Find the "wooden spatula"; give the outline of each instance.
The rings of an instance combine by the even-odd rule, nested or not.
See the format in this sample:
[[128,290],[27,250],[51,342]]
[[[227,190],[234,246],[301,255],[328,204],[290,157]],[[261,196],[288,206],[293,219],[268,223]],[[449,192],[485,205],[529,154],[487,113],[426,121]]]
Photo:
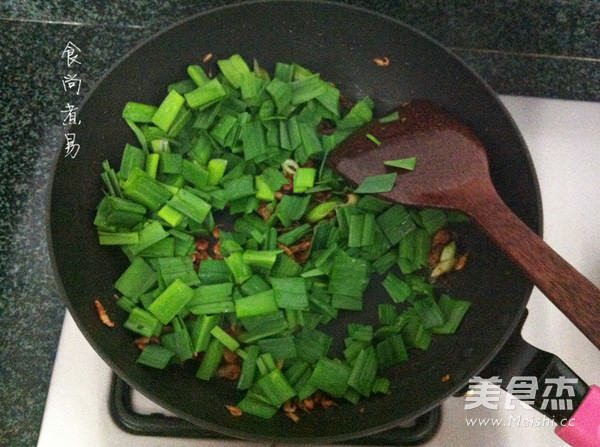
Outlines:
[[[400,119],[384,124],[376,120],[347,138],[328,158],[328,165],[354,184],[359,184],[368,176],[397,172],[395,184],[391,191],[379,195],[391,201],[414,206],[452,209],[464,212],[498,245],[513,262],[520,266],[530,280],[600,349],[600,290],[570,265],[514,214],[498,195],[490,177],[486,150],[483,144],[468,127],[428,100],[420,100],[407,103],[398,109]],[[416,169],[409,171],[385,166],[383,161],[417,157]],[[380,144],[374,143],[366,134],[372,135]]]

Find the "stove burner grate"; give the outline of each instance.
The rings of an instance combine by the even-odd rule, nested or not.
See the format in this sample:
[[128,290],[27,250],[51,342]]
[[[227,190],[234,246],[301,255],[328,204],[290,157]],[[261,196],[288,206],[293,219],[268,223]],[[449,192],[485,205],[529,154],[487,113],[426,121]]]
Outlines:
[[[132,388],[117,376],[113,374],[109,403],[110,414],[115,423],[123,430],[131,434],[148,436],[208,439],[228,439],[225,435],[209,431],[182,419],[157,413],[148,415],[137,413],[132,406]],[[441,423],[441,409],[437,407],[416,419],[412,425],[399,427],[367,437],[345,442],[340,444],[367,445],[383,445],[410,446],[423,444],[432,438],[438,430]]]

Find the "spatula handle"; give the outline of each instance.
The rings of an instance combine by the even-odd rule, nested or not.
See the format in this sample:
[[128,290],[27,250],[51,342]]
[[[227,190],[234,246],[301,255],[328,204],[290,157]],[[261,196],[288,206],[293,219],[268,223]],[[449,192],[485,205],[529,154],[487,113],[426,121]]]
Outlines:
[[596,347],[600,348],[600,290],[558,254],[512,212],[497,194],[495,190],[487,193],[480,190],[476,197],[472,198],[469,210],[465,210],[480,227],[487,233],[512,261],[519,265],[536,287],[569,318]]

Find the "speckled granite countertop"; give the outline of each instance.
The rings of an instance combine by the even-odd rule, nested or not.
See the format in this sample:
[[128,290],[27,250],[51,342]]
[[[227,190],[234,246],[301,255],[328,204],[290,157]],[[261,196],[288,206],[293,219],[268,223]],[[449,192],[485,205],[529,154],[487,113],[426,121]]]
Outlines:
[[[5,1],[0,5],[0,396],[0,445],[35,446],[64,312],[64,308],[52,277],[45,236],[44,215],[52,162],[62,137],[63,127],[60,116],[67,100],[61,82],[65,61],[60,56],[69,40],[80,48],[81,98],[115,62],[137,43],[172,23],[209,8],[236,2],[220,0],[193,3],[181,0],[137,0],[125,2],[95,2],[55,0]],[[440,1],[422,0],[402,1],[354,0],[347,2],[391,15],[436,38],[466,60],[498,93],[595,101],[600,101],[600,2],[596,0],[510,1]]]

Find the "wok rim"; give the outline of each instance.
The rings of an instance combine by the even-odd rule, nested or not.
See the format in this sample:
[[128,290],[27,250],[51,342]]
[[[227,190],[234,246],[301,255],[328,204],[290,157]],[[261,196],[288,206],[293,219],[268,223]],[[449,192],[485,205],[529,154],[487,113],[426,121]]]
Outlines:
[[[45,212],[44,220],[47,245],[53,277],[62,300],[79,329],[87,341],[112,371],[133,388],[157,404],[181,418],[206,429],[227,436],[252,442],[319,443],[331,444],[365,437],[394,428],[407,421],[413,420],[437,407],[465,387],[466,382],[458,383],[450,387],[431,404],[422,407],[419,411],[388,423],[338,435],[302,437],[282,437],[243,432],[238,429],[212,423],[188,414],[157,397],[148,389],[123,371],[99,345],[75,310],[74,306],[65,289],[56,259],[52,234],[51,217],[53,204],[56,173],[64,146],[65,141],[62,137],[52,164],[50,181],[44,198]],[[461,58],[440,42],[414,27],[388,15],[359,6],[328,0],[249,0],[243,2],[219,6],[202,11],[171,24],[148,37],[142,39],[115,62],[91,87],[80,104],[80,109],[86,105],[96,90],[115,69],[125,62],[136,51],[175,28],[208,15],[218,14],[222,11],[254,5],[291,3],[334,6],[341,10],[353,10],[365,15],[371,15],[405,29],[425,40],[445,53],[464,68],[475,81],[486,90],[509,124],[515,137],[519,142],[527,162],[526,168],[531,172],[532,188],[536,195],[532,198],[536,208],[537,228],[532,229],[542,237],[543,223],[543,209],[539,184],[531,154],[513,118],[497,94],[482,77]],[[531,282],[521,301],[518,314],[514,315],[503,336],[493,349],[483,357],[476,372],[480,371],[495,358],[517,328],[534,286]]]

